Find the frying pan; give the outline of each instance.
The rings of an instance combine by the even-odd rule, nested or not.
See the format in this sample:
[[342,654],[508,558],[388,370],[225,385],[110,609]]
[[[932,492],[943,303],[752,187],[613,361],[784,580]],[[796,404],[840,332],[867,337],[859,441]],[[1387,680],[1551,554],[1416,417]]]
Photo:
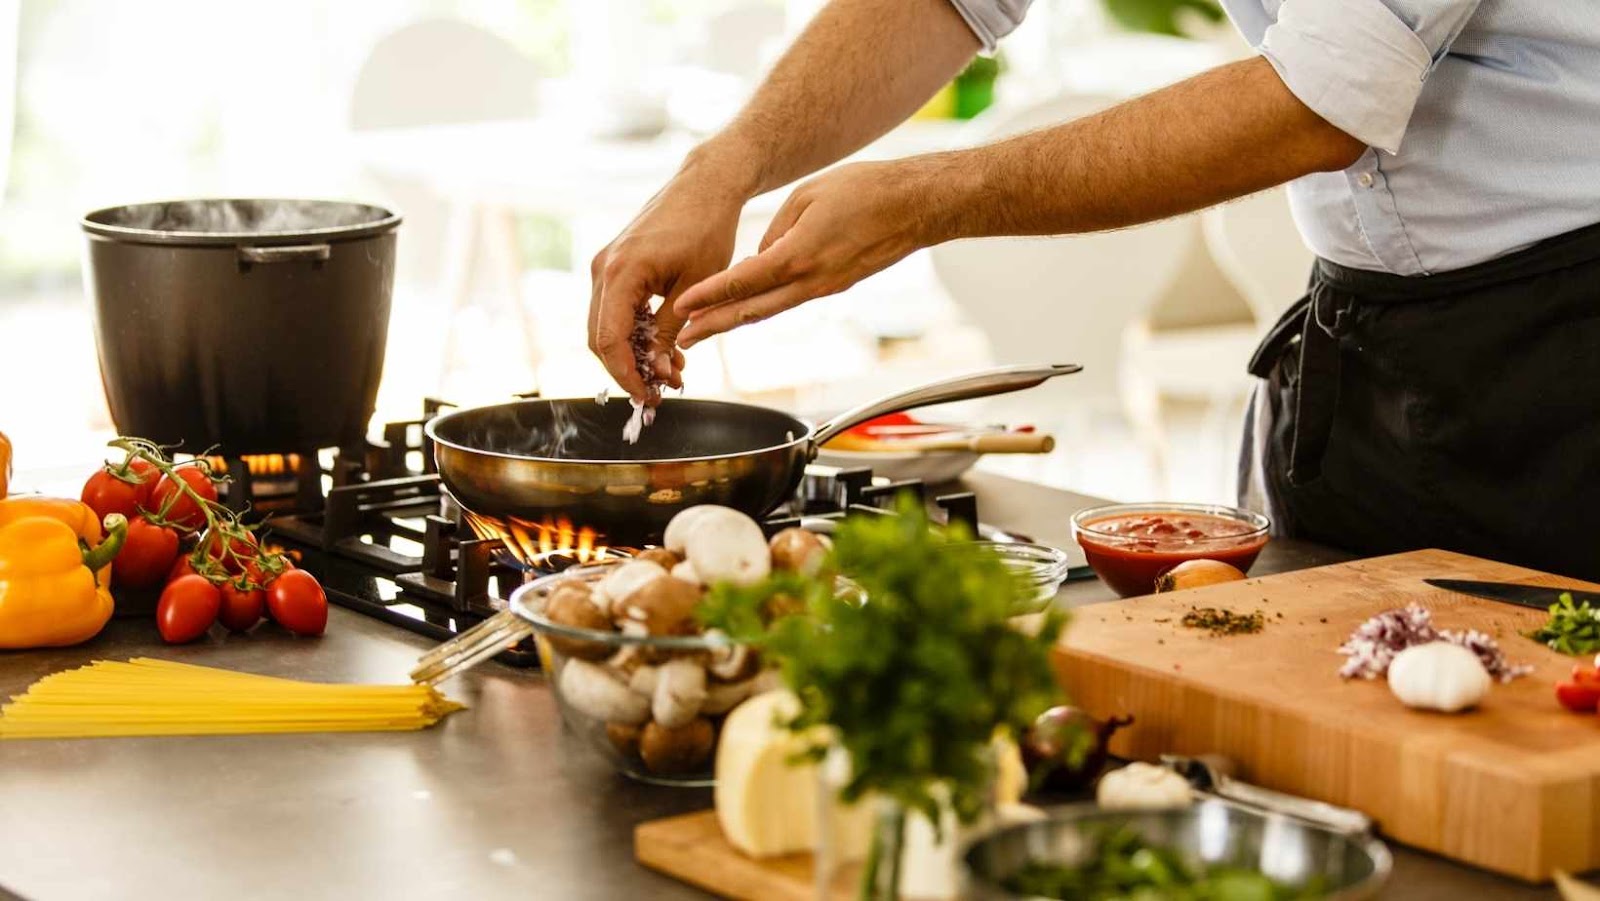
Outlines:
[[562,517],[598,530],[613,541],[642,541],[659,535],[676,512],[702,503],[728,506],[760,518],[791,496],[821,444],[848,428],[891,412],[1021,390],[1082,369],[1073,363],[991,369],[917,387],[857,406],[816,426],[777,410],[756,405],[697,399],[666,398],[636,444],[628,445],[620,436],[632,409],[624,397],[599,404],[593,398],[526,400],[454,411],[431,420],[425,427],[445,489],[466,509],[480,515],[537,521]]

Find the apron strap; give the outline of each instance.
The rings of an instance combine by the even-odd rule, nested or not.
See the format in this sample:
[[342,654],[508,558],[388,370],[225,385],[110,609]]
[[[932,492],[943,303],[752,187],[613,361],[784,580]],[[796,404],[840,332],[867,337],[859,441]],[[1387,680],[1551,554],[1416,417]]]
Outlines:
[[1261,342],[1249,365],[1251,374],[1267,379],[1278,362],[1299,344],[1298,376],[1295,387],[1295,412],[1288,478],[1293,485],[1304,485],[1321,475],[1321,465],[1332,431],[1339,398],[1340,351],[1339,339],[1353,327],[1355,298],[1337,290],[1321,278],[1314,278],[1309,292],[1286,311]]

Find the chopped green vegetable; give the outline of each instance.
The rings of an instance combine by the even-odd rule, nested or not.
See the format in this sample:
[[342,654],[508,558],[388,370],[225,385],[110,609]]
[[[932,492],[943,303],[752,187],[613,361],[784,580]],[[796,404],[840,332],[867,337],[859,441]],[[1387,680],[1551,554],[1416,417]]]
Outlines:
[[1243,614],[1224,608],[1204,607],[1206,608],[1193,608],[1182,618],[1182,625],[1191,628],[1205,629],[1214,635],[1247,634],[1260,632],[1264,625],[1264,615],[1259,611]]
[[1285,886],[1252,869],[1224,865],[1207,867],[1191,863],[1174,851],[1149,844],[1132,827],[1122,826],[1103,833],[1093,858],[1078,866],[1031,862],[1001,882],[1005,888],[1019,895],[1076,901],[1299,901],[1323,897],[1321,883],[1299,888]]
[[1550,618],[1543,627],[1527,636],[1561,653],[1572,655],[1589,655],[1600,651],[1600,612],[1587,601],[1575,602],[1570,592],[1563,592],[1557,602],[1549,607]]

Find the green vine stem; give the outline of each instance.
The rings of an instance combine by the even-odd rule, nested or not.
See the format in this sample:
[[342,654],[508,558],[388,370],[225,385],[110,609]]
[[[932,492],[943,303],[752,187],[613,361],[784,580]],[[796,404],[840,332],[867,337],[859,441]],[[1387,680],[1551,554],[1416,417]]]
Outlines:
[[[191,567],[199,574],[216,584],[230,582],[241,591],[262,588],[289,566],[283,554],[262,552],[250,528],[241,524],[235,513],[217,502],[202,495],[176,472],[185,466],[197,467],[214,482],[209,462],[200,456],[180,464],[168,458],[164,448],[146,439],[122,436],[110,441],[107,445],[123,451],[128,455],[123,465],[125,470],[135,457],[147,461],[183,495],[194,503],[205,519],[204,528],[190,530],[167,518],[178,497],[174,495],[157,511],[144,511],[151,523],[198,535],[195,547],[188,555]],[[247,556],[235,551],[235,539],[238,543],[255,551]],[[230,559],[240,571],[237,577],[229,573],[226,564]],[[258,583],[250,571],[253,564],[262,579]]]

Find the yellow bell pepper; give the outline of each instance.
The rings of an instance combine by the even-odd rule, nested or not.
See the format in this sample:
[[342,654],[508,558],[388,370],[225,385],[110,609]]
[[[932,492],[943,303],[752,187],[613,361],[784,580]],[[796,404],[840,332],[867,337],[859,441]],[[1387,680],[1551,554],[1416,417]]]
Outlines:
[[113,615],[113,601],[110,591],[110,563],[121,548],[126,535],[126,519],[119,514],[108,515],[105,524],[109,534],[103,541],[91,510],[76,501],[36,498],[0,499],[0,650],[66,646],[80,643],[97,635]]
[[0,499],[4,499],[7,495],[12,469],[12,445],[4,433],[0,433]]

